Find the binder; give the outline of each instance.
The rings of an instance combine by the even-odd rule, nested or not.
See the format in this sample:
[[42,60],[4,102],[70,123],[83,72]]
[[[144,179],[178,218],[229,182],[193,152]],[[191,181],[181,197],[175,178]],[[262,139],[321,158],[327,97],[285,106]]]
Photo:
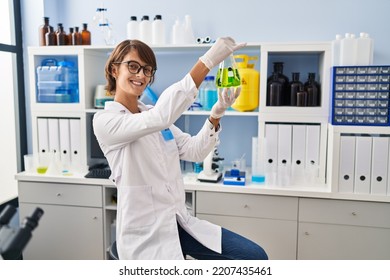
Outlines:
[[292,160],[291,164],[292,168],[292,175],[295,181],[298,181],[303,178],[305,166],[305,160],[306,138],[306,125],[293,125],[292,128]]
[[278,150],[277,148],[278,154],[278,161],[277,165],[278,171],[278,184],[283,186],[284,185],[290,185],[291,175],[291,167],[292,133],[292,125],[284,124],[279,124],[278,127]]
[[64,118],[60,118],[59,120],[60,140],[61,159],[61,163],[62,163],[64,169],[68,169],[70,164],[71,159],[70,154],[70,130],[69,119]]
[[48,128],[48,119],[46,118],[37,118],[37,122],[38,142],[38,152],[41,153],[48,153],[49,151],[49,147]]
[[354,189],[354,179],[355,173],[354,175],[355,161],[355,146],[356,140],[355,136],[341,136],[340,139],[339,165],[339,169],[338,186],[339,192],[346,193],[353,193]]
[[292,127],[291,125],[283,124],[279,124],[278,127],[278,150],[277,148],[278,156],[278,168],[281,166],[291,166],[291,161],[292,139]]
[[53,153],[56,160],[60,161],[60,146],[59,127],[59,122],[58,118],[49,118],[48,121],[48,129],[49,151]]
[[388,173],[388,167],[389,141],[389,137],[372,137],[372,148],[371,183],[371,194],[380,195],[386,195],[387,187],[388,176],[387,171]]
[[278,124],[269,124],[269,123],[265,125],[265,138],[264,159],[265,157],[264,165],[266,176],[266,184],[275,184],[276,180],[277,169],[278,143]]
[[361,194],[370,194],[371,170],[371,159],[372,137],[364,136],[356,136],[355,172],[355,177],[354,192]]
[[80,153],[81,151],[81,144],[80,133],[81,135],[80,126],[80,119],[70,119],[69,123],[70,125],[70,142],[71,160],[72,164],[75,168],[80,167],[81,161]]
[[320,141],[320,125],[306,125],[306,149],[305,168],[305,172],[309,179],[314,179],[318,178],[319,174],[319,163]]

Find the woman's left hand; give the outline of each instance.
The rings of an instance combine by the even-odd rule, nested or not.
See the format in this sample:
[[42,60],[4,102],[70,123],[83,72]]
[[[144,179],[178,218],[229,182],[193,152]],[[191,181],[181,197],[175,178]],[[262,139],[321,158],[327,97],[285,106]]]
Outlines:
[[211,117],[215,119],[217,119],[221,118],[224,114],[227,108],[234,104],[234,103],[240,94],[241,90],[241,87],[232,87],[230,88],[219,88],[218,91],[218,100],[213,106],[211,110]]

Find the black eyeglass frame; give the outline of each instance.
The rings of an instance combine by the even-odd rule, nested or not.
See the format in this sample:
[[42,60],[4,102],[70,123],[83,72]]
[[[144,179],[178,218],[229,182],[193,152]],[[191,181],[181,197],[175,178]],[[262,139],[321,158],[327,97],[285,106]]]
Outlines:
[[[140,66],[142,65],[139,62],[131,60],[128,61],[120,62],[113,62],[113,64],[127,64],[128,71],[132,74],[138,74],[141,70],[142,69],[145,76],[150,78],[154,76],[157,69],[158,68],[153,68],[153,66],[149,65]],[[138,65],[139,67],[137,71],[136,72],[132,72],[130,69],[130,63],[134,63]],[[150,67],[151,69],[151,75],[146,74],[145,71],[146,67]]]

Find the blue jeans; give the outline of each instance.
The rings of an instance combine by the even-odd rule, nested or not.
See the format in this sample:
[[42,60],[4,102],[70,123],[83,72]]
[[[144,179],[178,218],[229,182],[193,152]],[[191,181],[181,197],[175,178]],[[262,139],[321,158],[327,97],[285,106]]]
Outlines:
[[268,256],[262,247],[248,239],[224,228],[222,228],[222,253],[220,254],[208,249],[196,240],[178,225],[179,236],[183,254],[184,256],[188,255],[199,260],[267,260]]

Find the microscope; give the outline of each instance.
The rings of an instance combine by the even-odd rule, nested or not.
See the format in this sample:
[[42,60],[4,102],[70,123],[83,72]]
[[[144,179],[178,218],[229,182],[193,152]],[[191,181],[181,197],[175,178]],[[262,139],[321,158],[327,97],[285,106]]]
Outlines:
[[0,260],[22,260],[22,253],[32,236],[32,231],[38,226],[38,222],[43,214],[43,210],[39,208],[36,208],[33,213],[30,217],[26,217],[19,229],[15,229],[8,226],[9,222],[16,212],[16,208],[10,205],[7,205],[0,214]]
[[224,158],[220,158],[219,155],[217,147],[214,147],[212,151],[206,157],[203,162],[203,169],[198,175],[198,180],[202,182],[206,182],[217,183],[222,177],[222,173],[218,170],[220,170],[220,161],[224,160]]

